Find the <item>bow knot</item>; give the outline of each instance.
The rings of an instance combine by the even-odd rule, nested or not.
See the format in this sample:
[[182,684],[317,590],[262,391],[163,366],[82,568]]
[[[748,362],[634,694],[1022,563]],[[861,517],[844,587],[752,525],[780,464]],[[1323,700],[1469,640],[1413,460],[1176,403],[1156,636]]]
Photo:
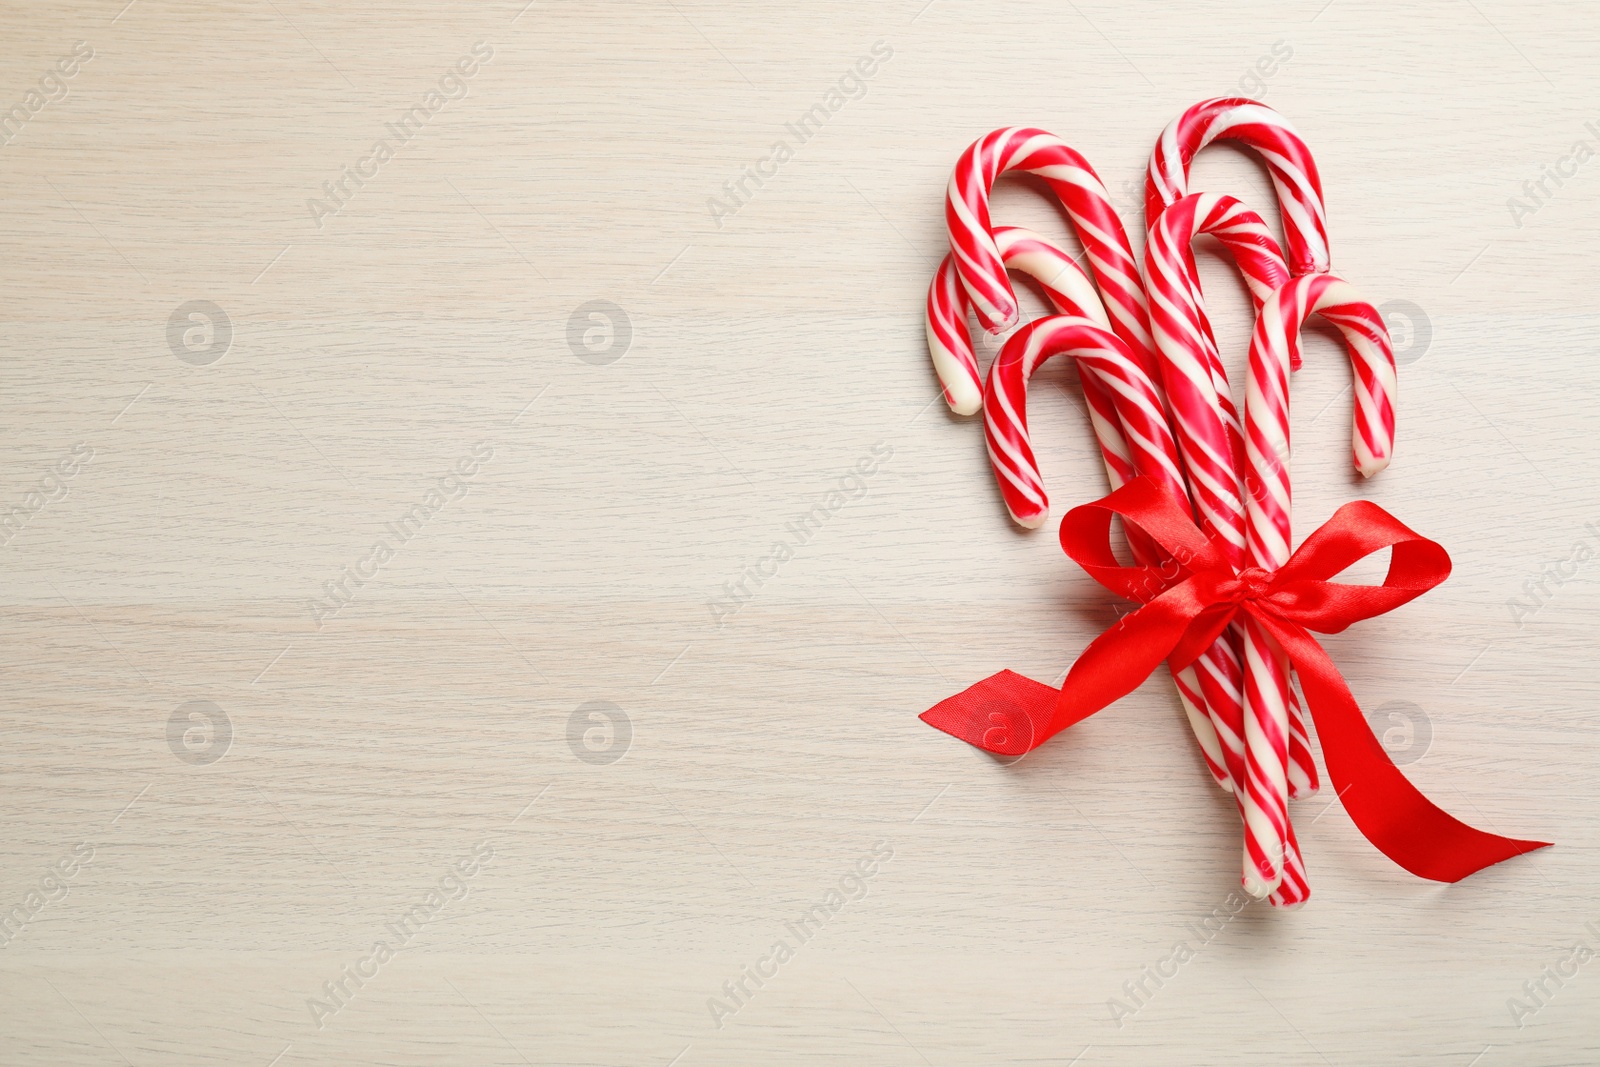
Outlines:
[[[1274,573],[1252,566],[1235,573],[1222,549],[1195,526],[1187,510],[1160,484],[1142,476],[1098,501],[1072,509],[1062,520],[1060,538],[1065,552],[1101,585],[1142,605],[1093,641],[1073,665],[1060,691],[1005,670],[930,709],[921,717],[931,725],[985,750],[1008,756],[1018,756],[1132,691],[1165,660],[1180,670],[1210,648],[1239,612],[1247,613],[1282,647],[1298,674],[1321,743],[1330,781],[1359,831],[1395,862],[1418,876],[1450,882],[1548,843],[1513,839],[1474,829],[1435,806],[1403,776],[1386,754],[1337,669],[1310,632],[1335,633],[1360,620],[1388,612],[1425,593],[1448,577],[1451,561],[1442,546],[1411,531],[1374,503],[1359,501],[1344,505]],[[1159,566],[1123,566],[1111,548],[1110,529],[1115,514],[1165,549],[1167,561]],[[1391,549],[1390,567],[1381,586],[1357,585],[1330,580],[1354,563],[1383,548]],[[997,701],[1009,709],[1006,729],[995,731],[991,713]]]
[[1259,567],[1247,567],[1237,574],[1237,586],[1230,599],[1232,603],[1240,603],[1246,600],[1254,600],[1262,598],[1273,586],[1273,577],[1271,573]]

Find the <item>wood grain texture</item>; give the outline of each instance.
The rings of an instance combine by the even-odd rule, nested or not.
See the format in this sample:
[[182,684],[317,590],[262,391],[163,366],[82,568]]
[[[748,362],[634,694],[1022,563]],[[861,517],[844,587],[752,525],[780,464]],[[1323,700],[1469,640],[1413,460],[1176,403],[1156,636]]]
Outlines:
[[[0,548],[0,907],[36,911],[0,951],[0,1062],[10,1065],[723,1064],[1592,1064],[1600,1061],[1600,963],[1586,962],[1522,1020],[1507,1005],[1600,930],[1595,546],[1600,545],[1598,161],[1586,161],[1516,221],[1507,203],[1581,139],[1600,149],[1599,17],[1586,5],[1473,2],[1041,6],[1014,2],[372,5],[75,0],[0,14],[0,109],[22,101],[81,39],[95,54],[0,147],[4,357],[0,362],[0,508],[51,495]],[[1001,667],[1055,679],[1115,609],[1054,543],[1008,524],[974,423],[944,412],[922,342],[921,295],[942,249],[943,182],[962,147],[995,125],[1040,124],[1080,147],[1131,209],[1154,135],[1189,102],[1232,91],[1278,40],[1294,52],[1258,89],[1307,135],[1327,183],[1334,265],[1381,306],[1409,300],[1428,320],[1403,353],[1398,459],[1368,485],[1348,473],[1349,375],[1330,336],[1315,335],[1295,384],[1299,534],[1355,495],[1376,500],[1453,553],[1452,580],[1409,607],[1326,642],[1427,793],[1469,821],[1558,846],[1448,888],[1412,878],[1375,853],[1326,794],[1294,806],[1315,895],[1291,915],[1250,906],[1203,944],[1190,926],[1224,903],[1238,875],[1236,814],[1207,778],[1165,677],[1009,768],[919,723],[920,710]],[[1034,383],[1033,434],[1057,513],[1104,490],[1072,370],[1050,367]],[[320,226],[308,205],[481,42],[493,55]],[[442,883],[455,895],[330,1016],[309,1006]],[[1199,161],[1193,188],[1232,191],[1275,219],[1263,170],[1221,148]],[[880,40],[894,53],[809,141],[785,132]],[[221,359],[197,366],[168,319],[197,299],[220,307],[233,333]],[[1202,266],[1220,335],[1237,368],[1249,327],[1245,292],[1211,255]],[[803,945],[787,930],[880,843],[893,857]],[[594,299],[625,309],[630,336],[611,361],[571,342],[574,312]],[[876,446],[877,470],[778,565],[769,554]],[[797,949],[720,1027],[707,1004],[782,938]],[[784,138],[794,153],[720,225],[706,204]],[[1196,954],[1119,1025],[1107,1003],[1186,939]],[[997,194],[996,218],[1064,235],[1061,217],[1022,181]],[[336,613],[311,607],[349,566],[371,573],[379,540],[393,553]],[[755,565],[778,571],[721,624],[710,605]],[[1553,563],[1568,575],[1529,613],[1508,606]],[[184,718],[198,700],[219,708],[230,737]]]

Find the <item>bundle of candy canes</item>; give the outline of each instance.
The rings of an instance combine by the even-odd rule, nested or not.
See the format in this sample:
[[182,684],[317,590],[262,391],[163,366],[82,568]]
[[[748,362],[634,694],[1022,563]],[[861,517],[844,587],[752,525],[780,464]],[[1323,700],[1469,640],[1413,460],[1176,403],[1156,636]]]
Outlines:
[[[988,452],[1006,507],[1018,525],[1039,528],[1048,516],[1048,500],[1029,434],[1025,393],[1035,368],[1057,354],[1075,359],[1112,495],[1069,513],[1062,525],[1062,546],[1103,585],[1144,604],[1084,651],[1060,691],[1005,671],[941,703],[922,717],[931,724],[994,754],[1018,755],[1125,694],[1165,659],[1210,775],[1234,797],[1243,826],[1243,888],[1282,907],[1304,903],[1310,890],[1288,803],[1320,789],[1306,716],[1310,705],[1332,781],[1358,828],[1382,851],[1416,874],[1449,882],[1543,844],[1475,831],[1431,804],[1388,760],[1338,672],[1307,631],[1333,632],[1418,596],[1449,574],[1446,552],[1371,504],[1348,504],[1294,552],[1291,533],[1289,378],[1301,361],[1300,331],[1314,313],[1338,328],[1354,374],[1354,466],[1369,478],[1390,463],[1395,436],[1396,370],[1389,335],[1378,312],[1330,269],[1326,214],[1318,169],[1304,140],[1278,112],[1247,99],[1220,98],[1191,106],[1163,131],[1148,166],[1145,201],[1148,228],[1142,267],[1101,180],[1085,158],[1058,137],[1034,127],[998,129],[974,142],[957,161],[945,201],[950,250],[935,274],[927,297],[927,340],[945,400],[958,415],[982,414]],[[1192,244],[1203,233],[1216,239],[1241,271],[1256,309],[1241,416],[1205,308]],[[1260,154],[1277,192],[1288,255],[1260,217],[1232,196],[1188,190],[1189,165],[1200,150],[1216,140],[1235,140]],[[1087,272],[1064,249],[1034,232],[992,222],[988,198],[997,179],[1010,171],[1035,175],[1058,197],[1084,248]],[[984,377],[969,333],[969,316],[994,335],[1016,326],[1020,311],[1008,270],[1033,278],[1056,311],[1013,332]],[[1357,558],[1392,548],[1390,573],[1381,587],[1330,581]],[[1134,566],[1119,565],[1108,542],[1111,515],[1122,516]]]

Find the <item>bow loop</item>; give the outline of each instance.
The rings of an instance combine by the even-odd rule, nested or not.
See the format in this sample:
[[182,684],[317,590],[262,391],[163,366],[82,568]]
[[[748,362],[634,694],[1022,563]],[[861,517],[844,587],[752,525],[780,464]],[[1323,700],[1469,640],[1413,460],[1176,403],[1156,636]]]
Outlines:
[[[1064,551],[1101,585],[1127,598],[1146,604],[1194,573],[1228,569],[1224,552],[1196,527],[1186,509],[1153,479],[1140,476],[1100,500],[1075,507],[1062,519],[1059,536]],[[1111,519],[1115,514],[1144,532],[1165,552],[1165,562],[1156,566],[1125,566],[1116,559],[1110,544]]]
[[[1358,501],[1341,506],[1327,522],[1311,534],[1274,577],[1272,596],[1266,599],[1273,615],[1322,634],[1341,632],[1351,624],[1398,608],[1445,581],[1452,569],[1448,554],[1440,544],[1415,533],[1379,506],[1367,501]],[[1330,581],[1353,563],[1385,548],[1391,548],[1390,566],[1382,584],[1375,586]]]

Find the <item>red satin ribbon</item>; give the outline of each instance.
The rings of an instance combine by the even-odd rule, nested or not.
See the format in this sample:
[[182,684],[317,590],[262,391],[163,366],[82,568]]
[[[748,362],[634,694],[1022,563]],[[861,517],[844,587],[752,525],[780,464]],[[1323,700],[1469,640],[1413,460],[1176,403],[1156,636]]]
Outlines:
[[[1550,844],[1502,837],[1472,828],[1435,806],[1393,765],[1332,661],[1308,631],[1337,634],[1353,623],[1397,608],[1444,581],[1451,563],[1442,545],[1414,533],[1377,505],[1362,500],[1344,505],[1275,573],[1251,567],[1235,575],[1221,550],[1193,524],[1186,510],[1152,479],[1139,477],[1101,500],[1072,509],[1061,522],[1060,538],[1066,553],[1107,589],[1144,604],[1093,641],[1073,665],[1060,691],[1006,670],[931,708],[920,718],[937,728],[997,755],[1019,756],[1134,690],[1166,659],[1175,670],[1185,668],[1216,640],[1239,611],[1247,612],[1281,645],[1296,669],[1321,742],[1329,780],[1358,829],[1383,853],[1416,876],[1452,883],[1488,866]],[[1160,566],[1122,566],[1109,544],[1112,514],[1141,529],[1165,549],[1170,559]],[[1355,562],[1387,546],[1392,548],[1389,570],[1380,587],[1329,581]]]

